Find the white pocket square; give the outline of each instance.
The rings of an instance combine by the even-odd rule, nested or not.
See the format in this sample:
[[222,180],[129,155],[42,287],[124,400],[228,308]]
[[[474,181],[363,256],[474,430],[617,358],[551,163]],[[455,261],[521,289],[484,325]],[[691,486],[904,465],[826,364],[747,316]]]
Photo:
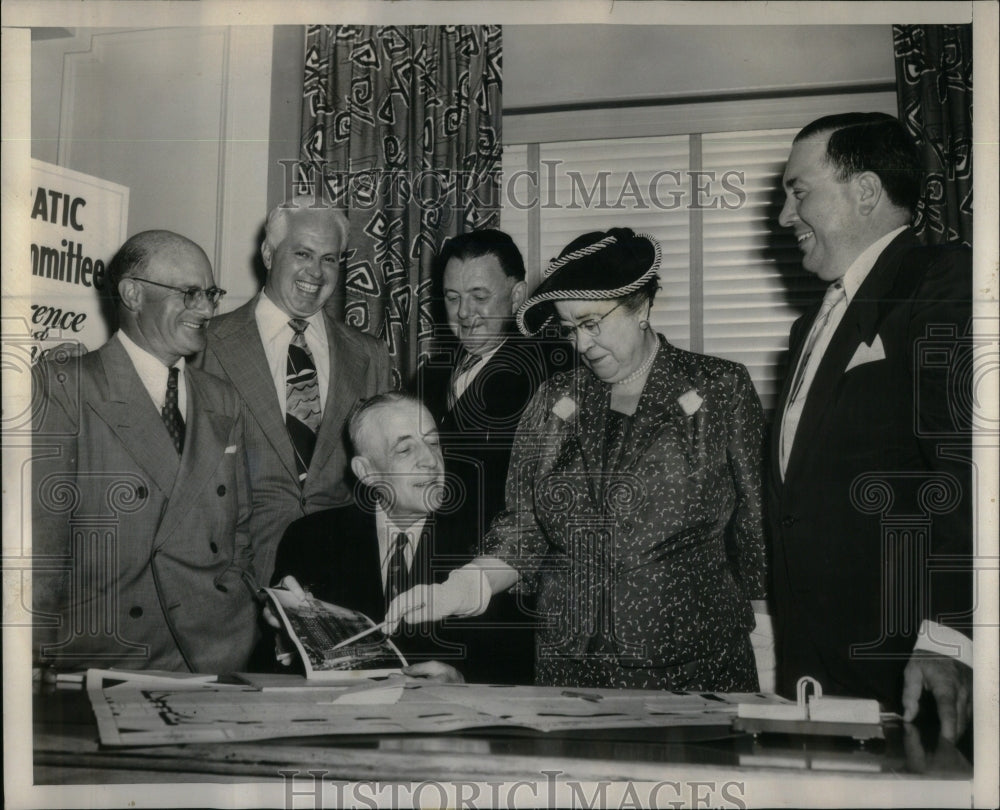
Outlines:
[[225,454],[235,454],[237,450],[237,445],[233,445],[231,446],[227,446],[224,451]]
[[864,364],[882,360],[886,358],[884,347],[880,336],[876,335],[871,345],[861,343],[858,347],[846,368],[845,373],[855,367]]

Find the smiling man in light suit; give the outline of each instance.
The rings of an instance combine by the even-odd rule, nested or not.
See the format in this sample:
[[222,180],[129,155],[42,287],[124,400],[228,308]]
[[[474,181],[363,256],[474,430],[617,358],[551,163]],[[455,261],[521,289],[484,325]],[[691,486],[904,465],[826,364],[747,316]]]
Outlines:
[[109,286],[117,300],[120,328],[102,348],[79,357],[63,351],[34,368],[33,459],[33,599],[36,612],[36,661],[78,668],[91,666],[220,672],[244,669],[255,641],[257,605],[248,527],[250,503],[240,406],[234,390],[224,382],[185,363],[184,357],[204,349],[206,325],[224,291],[215,288],[211,266],[202,249],[188,239],[167,231],[147,231],[129,238],[108,266]]
[[344,423],[355,402],[390,388],[390,363],[386,346],[379,340],[335,321],[322,309],[335,290],[348,233],[347,217],[331,206],[317,207],[310,196],[276,207],[268,216],[261,253],[267,274],[263,290],[245,305],[212,321],[208,333],[208,346],[202,357],[203,368],[231,382],[247,407],[247,451],[254,508],[250,528],[260,582],[270,581],[276,548],[288,524],[305,515],[351,501],[351,492],[344,482],[349,461],[344,444]]
[[858,113],[825,117],[808,125],[796,136],[783,178],[786,197],[779,224],[795,231],[805,269],[830,284],[824,300],[793,324],[790,340],[790,369],[777,405],[771,445],[768,510],[773,548],[773,595],[776,614],[778,691],[794,696],[796,679],[806,674],[818,678],[825,692],[877,699],[912,721],[924,690],[934,695],[944,737],[959,738],[971,715],[972,514],[970,380],[971,250],[959,245],[924,247],[909,226],[920,192],[922,171],[915,147],[899,120],[884,114]]

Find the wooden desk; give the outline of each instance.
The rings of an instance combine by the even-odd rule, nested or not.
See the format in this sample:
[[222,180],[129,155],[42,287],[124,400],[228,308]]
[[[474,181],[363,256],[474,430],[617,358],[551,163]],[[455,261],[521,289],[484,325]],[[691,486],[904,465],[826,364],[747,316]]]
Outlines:
[[861,746],[853,741],[822,738],[754,737],[734,733],[727,727],[617,729],[550,733],[507,729],[490,729],[425,736],[405,735],[294,738],[235,743],[170,745],[123,749],[102,747],[86,692],[60,689],[34,695],[34,780],[36,785],[220,781],[282,781],[281,771],[319,769],[328,780],[418,781],[423,780],[546,780],[545,771],[557,771],[561,780],[657,781],[665,779],[750,778],[766,773],[792,779],[831,773],[857,780],[879,778],[971,781],[972,767],[951,745],[930,745],[925,730],[897,723],[887,726],[886,739]]

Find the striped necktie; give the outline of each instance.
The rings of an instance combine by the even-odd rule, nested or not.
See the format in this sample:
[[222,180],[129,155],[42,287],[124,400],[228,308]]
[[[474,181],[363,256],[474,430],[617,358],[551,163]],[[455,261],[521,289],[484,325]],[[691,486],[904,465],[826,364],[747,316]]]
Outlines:
[[386,591],[387,603],[392,601],[398,594],[406,590],[405,586],[408,578],[408,568],[406,561],[405,553],[408,543],[408,537],[405,533],[401,532],[394,537],[393,549],[388,562],[386,582]]
[[161,417],[171,438],[178,455],[182,454],[185,436],[185,426],[179,410],[178,389],[179,370],[176,366],[169,369],[164,405],[161,410]]
[[304,482],[312,458],[322,414],[316,367],[311,353],[306,343],[304,333],[308,325],[306,319],[294,318],[288,322],[295,333],[288,349],[286,376],[286,426],[294,449],[296,465],[300,484]]

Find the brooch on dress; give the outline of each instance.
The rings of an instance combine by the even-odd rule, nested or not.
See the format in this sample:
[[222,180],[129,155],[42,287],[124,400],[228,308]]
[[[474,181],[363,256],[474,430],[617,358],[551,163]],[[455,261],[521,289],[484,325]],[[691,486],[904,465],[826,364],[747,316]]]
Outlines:
[[577,407],[575,401],[570,397],[564,396],[554,404],[551,410],[558,417],[565,422],[570,420],[575,413]]
[[691,389],[679,397],[677,401],[687,416],[691,416],[699,410],[704,400],[695,389]]

